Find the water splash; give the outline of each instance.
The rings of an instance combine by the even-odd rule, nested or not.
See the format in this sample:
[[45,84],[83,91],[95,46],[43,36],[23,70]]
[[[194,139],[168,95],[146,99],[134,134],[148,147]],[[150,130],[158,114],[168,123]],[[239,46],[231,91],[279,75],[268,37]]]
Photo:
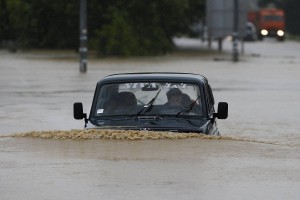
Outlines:
[[209,138],[213,136],[208,136],[203,134],[193,133],[179,133],[169,132],[149,131],[127,130],[94,129],[90,129],[88,130],[84,130],[54,131],[33,131],[21,133],[17,133],[9,136],[12,137],[29,137],[33,138],[54,139],[69,139],[74,140],[97,139],[101,139],[124,140],[143,140],[150,139],[154,140],[161,139],[174,139],[197,138]]
[[7,135],[0,136],[1,137],[11,137],[18,138],[23,137],[38,138],[47,139],[64,140],[68,139],[73,140],[101,139],[118,140],[148,140],[171,139],[179,139],[196,138],[200,139],[223,140],[227,140],[240,141],[261,143],[268,144],[279,144],[278,142],[270,141],[265,141],[247,137],[227,136],[217,136],[195,133],[177,133],[173,132],[151,131],[127,130],[121,130],[99,129],[90,129],[86,130],[66,130],[44,131],[34,131],[18,133]]

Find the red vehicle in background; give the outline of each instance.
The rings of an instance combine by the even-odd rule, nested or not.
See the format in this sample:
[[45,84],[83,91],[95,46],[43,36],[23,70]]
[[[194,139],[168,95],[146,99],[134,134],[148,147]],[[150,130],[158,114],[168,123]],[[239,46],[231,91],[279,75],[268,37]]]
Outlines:
[[282,42],[285,38],[285,15],[283,10],[279,9],[261,9],[257,11],[252,11],[248,12],[248,21],[252,22],[255,25],[257,32],[258,39],[262,40],[265,37],[275,37]]

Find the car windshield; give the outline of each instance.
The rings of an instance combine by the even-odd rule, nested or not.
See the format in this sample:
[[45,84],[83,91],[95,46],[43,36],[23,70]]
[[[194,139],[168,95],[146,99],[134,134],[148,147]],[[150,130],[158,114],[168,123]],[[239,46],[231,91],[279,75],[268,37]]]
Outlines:
[[267,15],[263,16],[264,21],[277,21],[278,22],[283,21],[284,17],[283,19],[283,16],[271,15]]
[[97,117],[106,116],[126,115],[135,116],[153,115],[158,116],[164,115],[185,116],[202,116],[203,114],[200,91],[198,85],[186,83],[164,82],[131,82],[129,83],[105,84],[100,87],[93,111],[93,115]]

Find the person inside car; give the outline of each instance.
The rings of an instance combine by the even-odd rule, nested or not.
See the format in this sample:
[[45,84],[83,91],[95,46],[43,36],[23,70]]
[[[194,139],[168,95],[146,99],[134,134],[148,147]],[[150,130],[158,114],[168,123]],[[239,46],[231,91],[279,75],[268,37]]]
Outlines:
[[182,106],[185,107],[191,104],[193,101],[188,94],[183,93],[182,96]]
[[110,99],[108,101],[105,106],[105,112],[108,114],[118,114],[122,113],[122,114],[126,113],[131,112],[136,109],[137,101],[136,96],[131,92],[124,91],[116,94],[111,95]]
[[118,102],[118,106],[117,109],[121,110],[119,111],[131,112],[136,109],[137,104],[137,100],[135,95],[131,92],[123,91],[125,92],[120,92],[117,97]]
[[176,88],[173,88],[171,89],[166,93],[168,102],[163,106],[170,107],[182,107],[183,100],[183,96],[182,96],[183,94],[180,89]]
[[183,107],[186,108],[190,108],[185,112],[187,113],[194,112],[196,114],[201,115],[202,111],[201,113],[201,107],[199,106],[199,102],[197,100],[199,97],[195,100],[197,101],[191,99],[189,95],[183,93],[182,96]]

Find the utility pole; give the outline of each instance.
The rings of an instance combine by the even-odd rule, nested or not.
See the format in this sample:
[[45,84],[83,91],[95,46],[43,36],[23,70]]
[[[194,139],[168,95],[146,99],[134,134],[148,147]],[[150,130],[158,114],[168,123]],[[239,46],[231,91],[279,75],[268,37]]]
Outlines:
[[238,25],[239,9],[239,0],[234,0],[234,4],[233,9],[234,7],[233,14],[233,45],[232,58],[234,62],[237,62],[238,60],[238,55],[239,57],[238,52]]
[[87,70],[87,55],[88,51],[87,44],[87,0],[80,0],[80,21],[79,19],[80,25],[80,42],[79,52],[80,56],[80,71],[81,73],[85,73]]

